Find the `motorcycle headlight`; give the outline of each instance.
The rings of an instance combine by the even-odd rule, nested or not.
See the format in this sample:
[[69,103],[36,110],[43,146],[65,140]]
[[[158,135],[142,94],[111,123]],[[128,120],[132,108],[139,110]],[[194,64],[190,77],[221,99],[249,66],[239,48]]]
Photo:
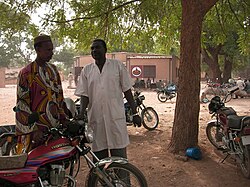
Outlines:
[[92,143],[93,141],[93,129],[88,125],[86,125],[85,128],[85,133],[84,131],[85,137],[88,143]]

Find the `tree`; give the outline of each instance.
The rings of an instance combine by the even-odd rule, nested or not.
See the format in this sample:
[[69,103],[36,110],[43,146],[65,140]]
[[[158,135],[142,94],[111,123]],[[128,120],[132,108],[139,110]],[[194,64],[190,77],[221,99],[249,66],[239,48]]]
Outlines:
[[[31,56],[33,53],[33,47],[28,44],[31,44],[32,43],[29,38],[25,38],[18,33],[14,33],[16,34],[9,38],[5,37],[2,37],[0,40],[0,66],[2,67],[17,66],[15,67],[22,66],[30,61]],[[23,43],[24,44],[26,44],[26,48],[22,48]]]
[[[203,41],[202,46],[203,61],[210,67],[210,77],[214,82],[217,77],[221,83],[226,82],[231,78],[231,73],[233,69],[236,70],[236,68],[241,66],[241,62],[240,59],[244,58],[245,55],[248,55],[250,34],[247,32],[249,27],[248,19],[247,15],[250,15],[250,10],[249,6],[246,1],[241,1],[241,3],[235,0],[220,0],[212,9],[206,16],[204,22],[203,34],[202,41]],[[245,40],[241,40],[244,35]]]
[[73,51],[75,50],[69,48],[63,47],[63,49],[54,54],[53,58],[53,62],[60,62],[62,65],[63,70],[68,74],[71,70],[73,68],[74,58],[75,55],[77,53]]
[[198,124],[200,105],[199,99],[200,87],[200,63],[201,41],[202,21],[204,17],[209,10],[218,0],[205,0],[201,1],[193,0],[185,1],[187,0],[182,0],[182,11],[181,34],[181,54],[180,61],[178,86],[178,91],[174,121],[171,141],[169,147],[170,150],[174,153],[178,153],[185,150],[189,147],[198,146],[198,134],[199,124]]
[[[32,54],[32,44],[31,40],[32,34],[37,33],[37,28],[34,24],[30,23],[30,16],[26,13],[27,9],[26,6],[21,6],[21,4],[16,4],[12,1],[8,2],[7,1],[3,2],[0,2],[0,12],[1,10],[0,19],[0,55],[0,66],[4,67],[8,67],[10,64],[19,65],[19,66],[28,63]],[[26,45],[25,49],[22,48],[23,45]]]

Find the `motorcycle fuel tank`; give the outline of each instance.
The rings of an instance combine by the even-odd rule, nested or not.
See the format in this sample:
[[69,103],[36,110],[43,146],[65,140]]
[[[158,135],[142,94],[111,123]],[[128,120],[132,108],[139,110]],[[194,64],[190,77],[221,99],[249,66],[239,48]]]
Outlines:
[[59,138],[59,139],[48,142],[48,144],[42,145],[32,150],[29,154],[26,166],[35,166],[39,165],[39,166],[55,161],[68,158],[74,155],[76,152],[77,151],[75,147],[71,146],[71,143],[69,139],[65,138]]

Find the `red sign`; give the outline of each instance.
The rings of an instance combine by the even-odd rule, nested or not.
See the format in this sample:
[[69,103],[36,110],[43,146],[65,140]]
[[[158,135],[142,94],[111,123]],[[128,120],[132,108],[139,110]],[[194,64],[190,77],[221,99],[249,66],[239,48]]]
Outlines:
[[131,68],[131,77],[134,78],[143,78],[143,66],[139,65],[132,65]]

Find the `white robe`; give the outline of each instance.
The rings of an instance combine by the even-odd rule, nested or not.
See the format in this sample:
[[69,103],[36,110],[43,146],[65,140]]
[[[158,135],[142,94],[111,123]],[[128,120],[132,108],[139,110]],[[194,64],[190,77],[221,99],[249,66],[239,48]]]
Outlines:
[[105,149],[115,149],[122,148],[126,147],[129,143],[129,139],[127,130],[124,106],[123,99],[123,92],[124,92],[132,88],[132,81],[125,66],[119,61],[111,59],[107,59],[104,65],[101,74],[99,69],[95,63],[88,64],[81,72],[80,78],[77,87],[75,91],[75,96],[87,96],[89,99],[88,111],[88,115],[89,125],[93,128],[94,134],[94,141],[92,145],[93,151],[99,151]]

